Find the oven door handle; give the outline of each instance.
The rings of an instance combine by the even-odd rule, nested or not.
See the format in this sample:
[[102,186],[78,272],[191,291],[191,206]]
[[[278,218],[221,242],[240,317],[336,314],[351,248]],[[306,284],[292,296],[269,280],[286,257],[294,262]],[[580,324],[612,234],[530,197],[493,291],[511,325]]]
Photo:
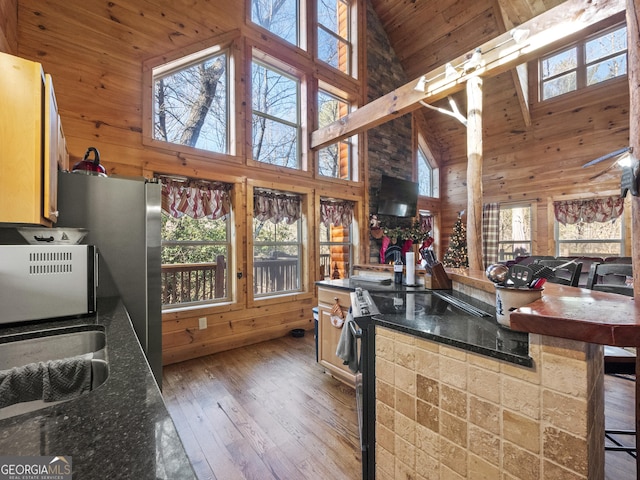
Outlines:
[[349,323],[348,321],[348,326],[351,331],[352,335],[356,338],[361,338],[363,333],[361,329],[356,329],[356,322],[354,321],[350,321]]

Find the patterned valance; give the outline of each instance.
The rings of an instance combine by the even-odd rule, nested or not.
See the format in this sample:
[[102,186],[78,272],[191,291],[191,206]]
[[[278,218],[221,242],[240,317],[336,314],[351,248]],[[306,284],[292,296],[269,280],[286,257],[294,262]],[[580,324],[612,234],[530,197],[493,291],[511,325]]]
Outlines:
[[419,226],[420,230],[427,233],[431,232],[432,228],[432,226],[433,218],[431,214],[426,214],[421,212],[419,215]]
[[232,185],[226,183],[187,179],[182,180],[164,176],[157,176],[162,185],[162,211],[176,219],[186,215],[195,219],[203,218],[216,219],[222,218],[230,212],[230,199],[229,195]]
[[320,211],[321,221],[328,229],[330,225],[346,227],[350,226],[353,220],[353,211],[355,203],[351,201],[339,200],[334,200],[320,199]]
[[554,211],[556,219],[564,225],[569,224],[603,222],[611,221],[622,215],[624,208],[624,198],[620,197],[608,197],[583,200],[554,201]]
[[292,224],[301,218],[301,200],[300,196],[293,194],[278,193],[270,191],[264,191],[254,190],[254,217],[258,220],[263,222],[268,220],[275,224],[282,222]]

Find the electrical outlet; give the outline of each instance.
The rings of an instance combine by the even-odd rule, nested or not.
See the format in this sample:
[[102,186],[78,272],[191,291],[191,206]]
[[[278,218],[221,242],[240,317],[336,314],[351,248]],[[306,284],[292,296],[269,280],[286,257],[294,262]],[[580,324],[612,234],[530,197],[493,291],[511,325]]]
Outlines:
[[207,327],[207,319],[206,317],[202,317],[200,318],[199,319],[199,329],[206,329]]

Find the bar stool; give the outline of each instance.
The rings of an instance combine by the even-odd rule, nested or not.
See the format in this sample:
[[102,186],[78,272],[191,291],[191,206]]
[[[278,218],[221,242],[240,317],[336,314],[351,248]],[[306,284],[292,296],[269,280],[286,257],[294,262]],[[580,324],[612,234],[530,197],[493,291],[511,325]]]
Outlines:
[[[603,291],[633,297],[633,287],[627,285],[627,277],[633,277],[632,264],[596,263],[592,264],[587,281],[587,288],[594,290]],[[604,373],[614,375],[636,375],[636,354],[621,347],[604,346]],[[617,440],[614,436],[636,436],[636,430],[605,430],[605,438],[614,445],[605,445],[605,450],[628,452],[632,457],[637,458],[637,451],[636,447],[627,446]]]

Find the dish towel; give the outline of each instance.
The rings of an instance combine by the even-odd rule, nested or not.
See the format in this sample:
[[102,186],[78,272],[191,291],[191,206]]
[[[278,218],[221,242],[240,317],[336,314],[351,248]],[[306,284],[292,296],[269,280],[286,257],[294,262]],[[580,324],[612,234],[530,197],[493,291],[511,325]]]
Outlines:
[[0,371],[0,409],[16,403],[38,400],[50,402],[73,398],[91,390],[91,379],[92,375],[91,360],[94,355],[90,353],[64,359],[33,363]]
[[44,365],[41,361],[40,363],[33,363],[0,371],[0,409],[16,403],[32,401],[42,399],[43,384],[42,383]]
[[42,398],[44,402],[51,402],[71,399],[88,392],[91,390],[91,380],[92,370],[91,365],[92,353],[69,358],[57,360],[52,360],[45,363],[43,374],[43,393]]
[[349,369],[354,373],[359,372],[359,360],[357,354],[357,340],[350,328],[350,323],[354,321],[351,309],[350,309],[345,320],[336,350],[336,356],[343,360],[343,364],[348,366]]

